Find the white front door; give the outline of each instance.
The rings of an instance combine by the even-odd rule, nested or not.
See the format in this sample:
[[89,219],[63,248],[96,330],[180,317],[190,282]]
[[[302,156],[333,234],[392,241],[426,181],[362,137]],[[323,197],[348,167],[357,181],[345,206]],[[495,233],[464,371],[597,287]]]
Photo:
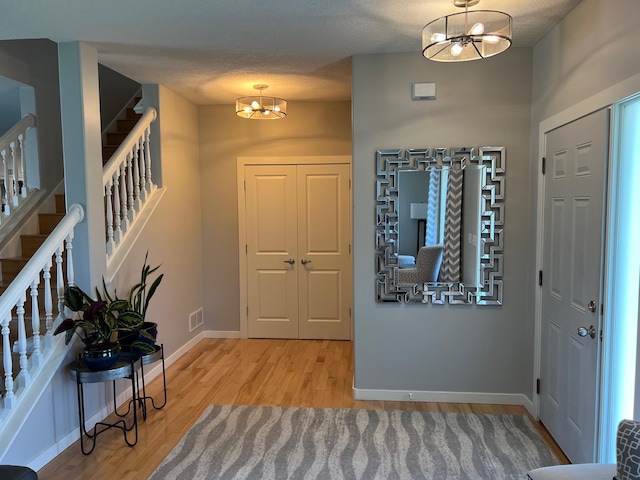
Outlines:
[[351,285],[349,166],[345,164],[320,165],[249,165],[245,167],[246,197],[248,337],[253,338],[285,338],[350,339],[350,313]]
[[594,462],[595,458],[595,443],[598,420],[598,390],[601,319],[601,277],[605,176],[608,154],[609,110],[602,110],[563,126],[547,134],[544,213],[542,305],[540,419],[569,458],[574,463]]

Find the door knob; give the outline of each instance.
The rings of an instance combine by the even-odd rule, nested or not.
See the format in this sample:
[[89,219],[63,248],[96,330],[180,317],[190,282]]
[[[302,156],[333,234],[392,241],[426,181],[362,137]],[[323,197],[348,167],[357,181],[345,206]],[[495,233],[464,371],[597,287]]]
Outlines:
[[287,263],[291,265],[295,264],[295,260],[292,258],[291,258],[287,260],[284,260],[284,263]]
[[305,265],[312,262],[313,261],[309,260],[303,258],[301,261],[301,264]]
[[578,335],[582,337],[587,337],[585,336],[590,335],[592,339],[595,338],[596,334],[596,330],[595,326],[591,325],[588,329],[586,327],[582,326],[578,327],[577,332],[578,330]]

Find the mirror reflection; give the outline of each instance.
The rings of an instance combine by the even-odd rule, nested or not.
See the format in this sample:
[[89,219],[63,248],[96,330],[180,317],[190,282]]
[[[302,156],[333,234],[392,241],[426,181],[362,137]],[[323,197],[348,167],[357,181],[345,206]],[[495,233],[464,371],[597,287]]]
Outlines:
[[[448,166],[429,167],[425,170],[400,170],[398,176],[398,261],[397,284],[461,282],[468,286],[479,286],[481,223],[481,191],[486,167],[479,165],[470,165],[454,171]],[[417,256],[422,256],[423,262],[412,283],[408,281],[408,270],[416,267]],[[432,247],[421,252],[422,247]]]
[[477,156],[474,149],[437,149],[433,157],[429,156],[428,150],[407,150],[404,157],[399,150],[378,151],[377,210],[377,229],[378,301],[402,301],[428,303],[476,303],[481,305],[502,304],[502,230],[503,220],[504,147],[481,147]]

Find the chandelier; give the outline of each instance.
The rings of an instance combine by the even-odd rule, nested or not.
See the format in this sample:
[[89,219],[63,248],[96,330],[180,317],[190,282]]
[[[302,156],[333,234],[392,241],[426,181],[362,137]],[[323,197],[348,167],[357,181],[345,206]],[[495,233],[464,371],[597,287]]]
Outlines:
[[274,97],[262,95],[263,91],[269,87],[263,84],[257,84],[252,87],[259,91],[259,95],[241,97],[236,100],[236,114],[241,117],[252,119],[275,119],[284,118],[286,115],[287,104],[286,100]]
[[510,47],[512,39],[512,16],[499,11],[485,10],[468,11],[468,7],[479,4],[479,0],[455,0],[454,5],[458,7],[464,7],[465,11],[436,19],[425,26],[422,33],[422,52],[425,58],[436,61],[447,62],[462,62],[490,57],[502,52]]

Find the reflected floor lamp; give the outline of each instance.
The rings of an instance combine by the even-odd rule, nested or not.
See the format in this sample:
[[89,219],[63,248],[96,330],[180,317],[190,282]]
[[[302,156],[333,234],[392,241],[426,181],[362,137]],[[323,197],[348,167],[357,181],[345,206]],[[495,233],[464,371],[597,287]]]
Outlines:
[[426,225],[427,211],[428,203],[410,203],[410,219],[418,221],[417,230],[417,245],[416,254],[421,247],[425,245],[426,231]]

